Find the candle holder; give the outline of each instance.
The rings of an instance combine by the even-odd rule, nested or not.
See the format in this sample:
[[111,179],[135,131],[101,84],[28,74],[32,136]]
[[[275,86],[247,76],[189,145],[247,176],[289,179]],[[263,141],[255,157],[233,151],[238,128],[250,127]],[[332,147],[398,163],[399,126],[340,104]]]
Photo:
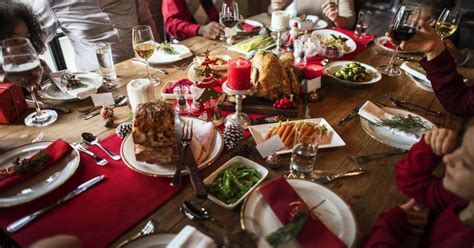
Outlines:
[[277,41],[276,48],[271,51],[278,56],[282,54],[283,52],[283,50],[281,48],[281,37],[282,33],[288,31],[289,29],[290,28],[274,29],[270,27],[270,30],[273,32],[277,32]]
[[225,82],[222,86],[223,91],[228,94],[231,95],[235,96],[235,113],[231,114],[228,115],[225,119],[225,124],[226,126],[230,124],[236,124],[241,126],[245,129],[246,129],[251,125],[251,121],[248,115],[242,112],[242,101],[244,97],[244,96],[253,94],[255,90],[253,86],[252,86],[248,89],[244,90],[236,90],[232,89],[227,86],[227,82]]

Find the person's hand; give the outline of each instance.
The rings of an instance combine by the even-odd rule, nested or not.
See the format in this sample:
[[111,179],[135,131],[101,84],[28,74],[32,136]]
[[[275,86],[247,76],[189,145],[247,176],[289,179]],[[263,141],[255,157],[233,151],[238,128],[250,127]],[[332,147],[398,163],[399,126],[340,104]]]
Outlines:
[[286,1],[284,0],[271,0],[271,2],[270,6],[271,12],[281,10],[286,6]]
[[216,39],[219,35],[223,35],[225,26],[223,24],[215,22],[212,22],[206,25],[201,25],[198,31],[198,33],[199,35],[209,39]]
[[451,55],[455,60],[459,60],[462,56],[461,53],[456,47],[451,40],[447,39],[443,41],[447,49]]
[[327,16],[332,22],[337,22],[339,17],[339,11],[338,6],[336,3],[332,2],[328,1],[330,2],[327,2],[321,6],[323,10],[323,14]]
[[449,129],[444,128],[441,128],[437,129],[432,129],[425,133],[425,135],[424,139],[426,144],[430,145],[433,151],[436,155],[440,155],[440,156],[448,153],[454,150],[456,141],[456,133],[453,131]]
[[414,199],[410,199],[409,201],[399,206],[407,215],[409,224],[413,233],[419,235],[423,234],[424,230],[425,225],[426,227],[428,217],[428,213],[427,209],[421,207],[416,205],[416,203]]

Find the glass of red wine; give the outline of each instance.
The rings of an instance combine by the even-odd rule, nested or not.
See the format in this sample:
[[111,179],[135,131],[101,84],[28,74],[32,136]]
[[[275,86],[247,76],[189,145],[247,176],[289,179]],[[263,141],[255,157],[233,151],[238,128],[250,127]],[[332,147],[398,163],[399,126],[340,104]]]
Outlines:
[[12,38],[3,40],[2,54],[3,52],[3,63],[2,67],[6,75],[6,80],[11,82],[19,86],[26,88],[30,93],[35,105],[36,111],[27,116],[24,121],[27,126],[41,127],[50,125],[57,120],[58,114],[52,110],[41,110],[37,101],[35,92],[36,90],[36,86],[41,83],[43,71],[40,60],[36,51],[29,40],[25,38]]
[[415,35],[418,25],[418,21],[420,17],[420,9],[416,8],[409,8],[404,5],[400,5],[394,17],[390,26],[389,32],[391,39],[392,43],[395,45],[395,49],[391,58],[388,65],[382,65],[377,68],[380,72],[386,75],[391,76],[397,76],[401,75],[401,70],[394,65],[394,60],[399,49],[399,45],[404,41],[408,41],[410,39]]
[[[222,4],[222,9],[220,13],[220,22],[227,28],[232,28],[238,23],[239,17],[239,12],[238,3],[232,0],[224,1]],[[222,39],[226,38],[225,37],[224,35],[221,39]]]

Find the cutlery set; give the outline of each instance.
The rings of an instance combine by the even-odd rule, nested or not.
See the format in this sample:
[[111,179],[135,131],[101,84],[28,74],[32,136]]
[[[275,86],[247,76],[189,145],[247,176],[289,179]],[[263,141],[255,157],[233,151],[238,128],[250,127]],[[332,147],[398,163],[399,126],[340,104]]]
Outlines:
[[[101,111],[102,106],[94,106],[96,107],[91,107],[86,109],[80,110],[78,111],[86,113],[84,115],[84,120],[87,120],[92,118],[100,114],[100,109]],[[113,107],[117,107],[126,105],[128,102],[128,97],[124,95],[121,95],[114,98],[115,105],[114,103]]]

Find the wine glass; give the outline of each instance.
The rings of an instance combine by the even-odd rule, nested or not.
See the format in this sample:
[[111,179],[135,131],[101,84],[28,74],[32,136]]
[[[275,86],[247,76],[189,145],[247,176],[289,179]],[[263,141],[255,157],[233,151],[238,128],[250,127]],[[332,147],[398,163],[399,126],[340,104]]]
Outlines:
[[366,36],[366,32],[370,21],[370,18],[372,14],[372,12],[368,10],[360,10],[358,14],[358,17],[355,29],[354,35],[358,38],[360,39],[365,37]]
[[391,23],[389,32],[393,42],[395,46],[395,50],[390,60],[388,65],[382,65],[377,68],[380,72],[386,75],[391,76],[397,76],[401,75],[400,69],[394,66],[394,60],[398,51],[400,45],[402,41],[406,41],[410,39],[415,35],[418,25],[418,21],[420,17],[420,9],[418,8],[410,9],[404,5],[400,5]]
[[17,85],[26,88],[30,93],[34,103],[36,111],[27,116],[24,121],[27,126],[41,127],[50,125],[57,120],[58,114],[53,110],[41,110],[38,103],[35,91],[35,87],[41,83],[43,71],[39,57],[29,39],[23,38],[11,38],[4,40],[2,49],[3,55],[3,64],[2,66],[8,80]]
[[438,18],[437,22],[436,23],[435,30],[442,40],[443,39],[453,34],[454,34],[457,29],[462,15],[462,11],[458,9],[444,9],[442,13]]
[[[220,22],[227,28],[231,28],[235,26],[238,22],[239,18],[239,14],[238,3],[231,0],[232,1],[224,1],[222,4],[222,9],[220,13]],[[224,38],[226,36],[224,36],[220,38]]]
[[147,74],[148,79],[155,84],[159,85],[160,81],[152,78],[150,74],[149,67],[149,58],[153,55],[156,46],[155,43],[152,31],[150,26],[146,25],[140,25],[134,27],[132,31],[133,48],[137,56],[145,60],[146,64]]

